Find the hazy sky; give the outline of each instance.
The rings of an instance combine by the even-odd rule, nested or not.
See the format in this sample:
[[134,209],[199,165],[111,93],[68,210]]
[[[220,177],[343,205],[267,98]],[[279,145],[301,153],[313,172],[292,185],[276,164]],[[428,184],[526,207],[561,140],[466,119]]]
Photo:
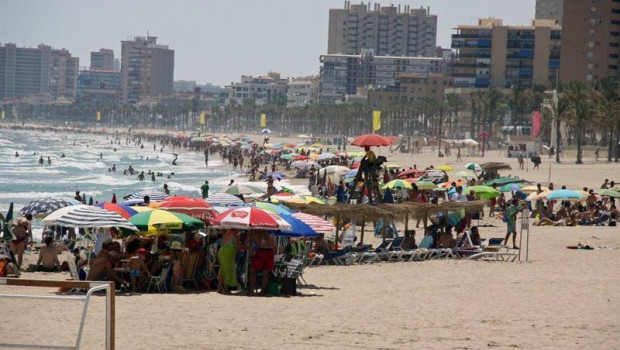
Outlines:
[[[270,71],[278,71],[285,77],[317,74],[319,69],[319,56],[327,51],[328,12],[329,8],[343,8],[344,1],[334,0],[98,0],[0,0],[0,43],[12,42],[20,46],[35,46],[43,42],[55,48],[66,48],[79,57],[81,66],[89,66],[89,53],[102,47],[114,49],[116,57],[120,57],[120,41],[132,36],[151,34],[158,37],[158,42],[175,50],[175,80],[183,79],[223,85],[240,79],[240,75],[260,75]],[[534,16],[536,0],[428,0],[385,2],[381,5],[395,4],[431,7],[431,13],[438,15],[438,45],[449,48],[451,29],[459,24],[472,24],[480,17],[503,18],[506,24],[527,24]]]

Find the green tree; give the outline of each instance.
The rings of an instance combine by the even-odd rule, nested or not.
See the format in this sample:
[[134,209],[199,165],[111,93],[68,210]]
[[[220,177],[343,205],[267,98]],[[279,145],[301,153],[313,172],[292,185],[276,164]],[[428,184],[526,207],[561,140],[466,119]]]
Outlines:
[[587,121],[589,121],[594,114],[595,110],[591,98],[591,89],[583,82],[579,81],[575,81],[568,84],[566,91],[567,96],[570,102],[569,119],[570,124],[575,134],[577,150],[576,164],[583,164],[582,157],[582,139]]
[[615,138],[620,117],[620,87],[617,78],[613,77],[608,77],[601,80],[596,84],[596,88],[593,99],[596,103],[596,114],[597,120],[603,130],[607,133],[608,143],[608,162],[611,162],[613,158],[617,158],[615,154],[618,148],[613,146],[619,142]]

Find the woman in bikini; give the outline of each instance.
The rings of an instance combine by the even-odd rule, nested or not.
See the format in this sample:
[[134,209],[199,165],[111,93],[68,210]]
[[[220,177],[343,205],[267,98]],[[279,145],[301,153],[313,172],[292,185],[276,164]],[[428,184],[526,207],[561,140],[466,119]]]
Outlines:
[[17,220],[17,222],[12,231],[14,238],[11,243],[11,250],[13,254],[17,256],[18,260],[17,265],[20,269],[22,264],[23,258],[23,254],[28,244],[33,242],[32,235],[31,226],[32,214],[26,214],[25,216]]

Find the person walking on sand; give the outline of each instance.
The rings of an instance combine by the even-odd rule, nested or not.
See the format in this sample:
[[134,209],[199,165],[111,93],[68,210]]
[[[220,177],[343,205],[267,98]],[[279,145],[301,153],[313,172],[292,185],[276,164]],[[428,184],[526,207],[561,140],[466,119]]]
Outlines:
[[511,204],[506,210],[505,215],[506,217],[507,231],[504,242],[504,245],[507,245],[511,234],[512,234],[513,249],[520,249],[516,245],[516,239],[517,233],[516,229],[517,213],[523,210],[521,207],[518,199],[514,198],[511,202]]
[[462,161],[461,154],[461,149],[459,146],[457,149],[457,154],[456,161],[458,162]]
[[262,271],[261,291],[260,295],[266,295],[269,276],[274,267],[274,255],[275,243],[271,235],[268,231],[260,230],[254,230],[249,233],[250,247],[257,246],[256,252],[253,247],[251,249],[253,254],[249,256],[253,256],[251,262],[249,285],[249,295],[254,295],[254,291],[256,282],[256,276],[257,272]]
[[209,182],[207,179],[204,184],[201,187],[202,198],[204,199],[208,199],[209,191]]

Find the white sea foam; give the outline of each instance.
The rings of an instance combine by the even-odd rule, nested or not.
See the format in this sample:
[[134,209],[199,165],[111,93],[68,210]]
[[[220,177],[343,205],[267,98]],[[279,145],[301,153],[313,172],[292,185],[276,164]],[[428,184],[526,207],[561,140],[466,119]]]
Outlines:
[[[74,192],[67,191],[69,192],[30,192],[8,193],[0,193],[0,199],[29,199],[54,198],[71,198],[75,195]],[[85,194],[88,196],[95,196],[100,195],[103,193],[100,191],[89,191]]]

